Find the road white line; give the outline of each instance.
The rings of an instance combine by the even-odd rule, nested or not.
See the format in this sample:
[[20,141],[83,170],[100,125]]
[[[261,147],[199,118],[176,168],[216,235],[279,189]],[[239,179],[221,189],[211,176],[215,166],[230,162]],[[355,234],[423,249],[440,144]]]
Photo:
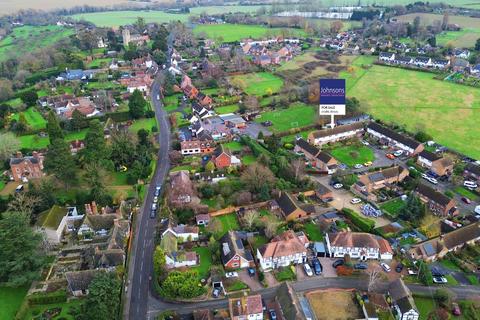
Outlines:
[[142,260],[141,267],[141,271],[143,271],[144,261],[145,260]]

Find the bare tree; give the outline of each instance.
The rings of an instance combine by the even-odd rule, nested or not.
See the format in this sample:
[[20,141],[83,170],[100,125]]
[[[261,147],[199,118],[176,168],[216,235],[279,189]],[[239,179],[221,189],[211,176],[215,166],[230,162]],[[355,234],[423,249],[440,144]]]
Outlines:
[[8,211],[13,212],[18,212],[26,214],[30,216],[33,212],[34,208],[40,203],[41,199],[37,196],[29,195],[26,193],[19,193],[9,202],[8,207]]
[[290,170],[291,170],[294,177],[297,181],[303,177],[305,166],[305,162],[301,159],[300,158],[293,161],[290,166]]
[[257,221],[259,217],[259,213],[257,211],[253,210],[250,210],[246,212],[243,217],[243,221],[247,229],[251,229],[256,221]]
[[265,235],[270,238],[276,235],[281,224],[281,222],[276,218],[272,216],[273,217],[269,217],[265,223]]
[[380,278],[381,275],[378,269],[373,269],[368,272],[369,277],[368,286],[368,292],[372,292],[377,288]]
[[2,162],[9,158],[15,151],[19,150],[20,146],[20,142],[19,141],[14,135],[15,134],[10,133],[6,133],[0,134],[0,161]]
[[258,110],[260,106],[257,97],[253,96],[248,96],[244,99],[243,103],[248,110]]
[[214,219],[211,219],[207,227],[207,230],[212,233],[215,234],[221,233],[220,232],[224,229],[220,220],[216,218],[212,218]]

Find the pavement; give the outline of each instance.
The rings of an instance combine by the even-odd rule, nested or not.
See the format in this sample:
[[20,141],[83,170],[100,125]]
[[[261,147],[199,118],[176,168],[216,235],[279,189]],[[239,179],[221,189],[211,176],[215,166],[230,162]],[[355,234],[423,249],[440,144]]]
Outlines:
[[151,98],[155,111],[160,130],[158,135],[160,147],[158,154],[157,166],[145,196],[144,203],[135,218],[133,244],[130,255],[127,281],[125,287],[126,292],[125,301],[124,317],[127,319],[145,319],[147,314],[149,291],[152,286],[151,282],[153,278],[153,265],[152,260],[154,245],[154,232],[156,223],[156,219],[150,219],[150,206],[153,200],[155,189],[157,185],[162,185],[166,178],[169,170],[169,163],[168,152],[170,148],[170,127],[167,119],[167,115],[163,108],[161,101],[157,100],[157,96],[160,92],[160,82],[158,78],[154,81],[151,90]]

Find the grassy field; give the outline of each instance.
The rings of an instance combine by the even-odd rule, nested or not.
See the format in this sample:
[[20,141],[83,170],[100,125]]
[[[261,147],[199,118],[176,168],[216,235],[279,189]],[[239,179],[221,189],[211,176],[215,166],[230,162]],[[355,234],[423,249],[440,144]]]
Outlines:
[[179,14],[169,13],[162,11],[145,10],[143,11],[121,11],[99,12],[73,15],[72,18],[79,20],[83,19],[92,23],[98,26],[112,27],[135,23],[138,17],[143,17],[147,23],[153,22],[162,23],[167,23],[171,21],[175,21],[188,22],[189,15],[199,15],[204,12],[208,12],[210,14],[221,14],[231,12],[254,12],[260,8],[260,6],[216,6],[196,7],[190,8],[190,14]]
[[215,217],[215,219],[219,219],[223,227],[222,234],[223,235],[229,231],[230,230],[239,230],[240,228],[239,223],[237,217],[235,213],[224,215],[217,217]]
[[311,222],[309,222],[304,225],[307,236],[310,241],[322,241],[324,240],[324,236],[320,229],[320,228],[318,225]]
[[34,319],[34,314],[40,314],[44,312],[49,309],[60,307],[62,312],[54,319],[74,320],[74,317],[70,314],[70,310],[72,307],[76,307],[80,306],[83,301],[81,300],[71,300],[73,301],[63,303],[59,303],[44,305],[34,306],[29,308],[27,313],[24,319],[27,320]]
[[424,320],[428,319],[428,315],[433,311],[436,309],[436,304],[434,300],[430,298],[426,298],[422,297],[414,296],[415,305],[416,305],[420,314],[420,320]]
[[316,107],[315,107],[298,102],[293,104],[287,109],[279,109],[262,113],[259,118],[255,119],[256,122],[272,121],[272,126],[268,129],[275,132],[279,132],[286,131],[292,128],[302,127],[313,124],[315,120]]
[[480,28],[477,29],[473,28],[467,28],[460,31],[450,31],[444,32],[437,36],[437,44],[442,46],[451,45],[455,47],[473,47],[477,39],[480,38]]
[[283,84],[283,80],[280,78],[270,73],[266,72],[260,72],[256,73],[250,73],[242,75],[238,75],[230,78],[231,83],[236,86],[243,90],[246,94],[251,95],[261,96],[266,95],[270,95],[277,92],[282,88]]
[[476,201],[478,198],[477,194],[461,186],[459,186],[455,188],[454,191],[460,195],[465,197],[473,201]]
[[199,35],[205,35],[207,38],[214,39],[218,42],[233,42],[248,38],[255,39],[268,38],[279,35],[286,36],[306,36],[306,33],[302,29],[284,28],[270,28],[259,25],[228,24],[227,24],[214,24],[210,25],[198,25],[193,30],[194,34]]
[[0,287],[0,319],[13,319],[18,309],[22,303],[25,296],[28,290],[28,287],[13,288],[7,287]]
[[239,142],[234,141],[230,141],[232,142],[226,143],[223,145],[229,149],[229,150],[233,152],[236,151],[240,151],[242,150],[244,146]]
[[363,109],[374,117],[389,123],[394,123],[405,126],[407,130],[413,132],[423,130],[432,135],[437,142],[474,158],[480,158],[480,146],[477,142],[480,131],[478,124],[480,120],[480,91],[474,88],[433,79],[433,75],[428,73],[375,65],[368,69],[364,69],[360,65],[371,63],[370,59],[366,57],[359,57],[352,65],[352,72],[342,72],[341,76],[347,80],[347,96],[359,98]]
[[375,158],[373,150],[367,147],[363,146],[358,146],[346,146],[335,148],[330,152],[332,156],[340,162],[345,164],[351,167],[357,164],[362,164],[370,161],[374,162]]
[[155,126],[157,126],[157,123],[155,118],[145,118],[143,119],[139,119],[134,121],[134,122],[129,128],[129,129],[131,132],[136,134],[140,129],[144,129],[150,132],[152,132],[152,128]]
[[[36,134],[31,135],[26,135],[18,137],[20,141],[21,148],[30,149],[41,149],[46,148],[49,144],[49,137],[41,137]],[[85,129],[75,132],[71,132],[65,135],[65,140],[69,142],[77,140],[83,140],[87,132],[87,129]]]
[[212,255],[208,247],[197,247],[192,249],[200,256],[200,265],[192,268],[192,269],[197,271],[199,275],[200,279],[206,279],[208,276],[210,268],[212,264]]
[[380,209],[389,213],[393,216],[397,216],[399,212],[400,209],[404,206],[405,202],[399,198],[392,200],[382,204],[380,207]]
[[25,26],[14,28],[12,33],[0,41],[0,61],[6,60],[9,56],[14,56],[18,57],[19,55],[31,52],[38,49],[52,45],[61,39],[69,36],[73,34],[74,30],[58,26],[50,25],[48,26]]
[[[36,108],[32,107],[31,107],[26,110],[27,111],[21,112],[24,115],[28,125],[29,126],[34,130],[36,130],[45,129],[47,121],[45,120],[41,114]],[[12,115],[12,119],[18,121],[20,116],[20,113],[15,113],[17,114]]]
[[231,104],[233,105],[228,105],[220,107],[216,107],[215,110],[216,113],[219,114],[233,113],[239,110],[239,105],[237,104]]
[[89,63],[87,64],[87,68],[93,68],[108,67],[109,63],[113,60],[110,58],[102,58],[98,59],[95,59]]

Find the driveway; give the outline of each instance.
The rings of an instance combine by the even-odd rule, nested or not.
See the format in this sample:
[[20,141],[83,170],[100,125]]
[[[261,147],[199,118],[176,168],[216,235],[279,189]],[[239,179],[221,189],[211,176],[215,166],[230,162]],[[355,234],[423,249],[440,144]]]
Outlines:
[[322,272],[322,276],[327,278],[336,277],[337,277],[336,269],[332,266],[333,262],[337,260],[338,259],[332,259],[324,257],[320,257],[318,258],[323,268]]
[[259,281],[258,282],[258,278],[257,273],[254,277],[250,277],[246,269],[238,271],[239,277],[240,280],[249,286],[252,292],[261,290],[263,287]]

